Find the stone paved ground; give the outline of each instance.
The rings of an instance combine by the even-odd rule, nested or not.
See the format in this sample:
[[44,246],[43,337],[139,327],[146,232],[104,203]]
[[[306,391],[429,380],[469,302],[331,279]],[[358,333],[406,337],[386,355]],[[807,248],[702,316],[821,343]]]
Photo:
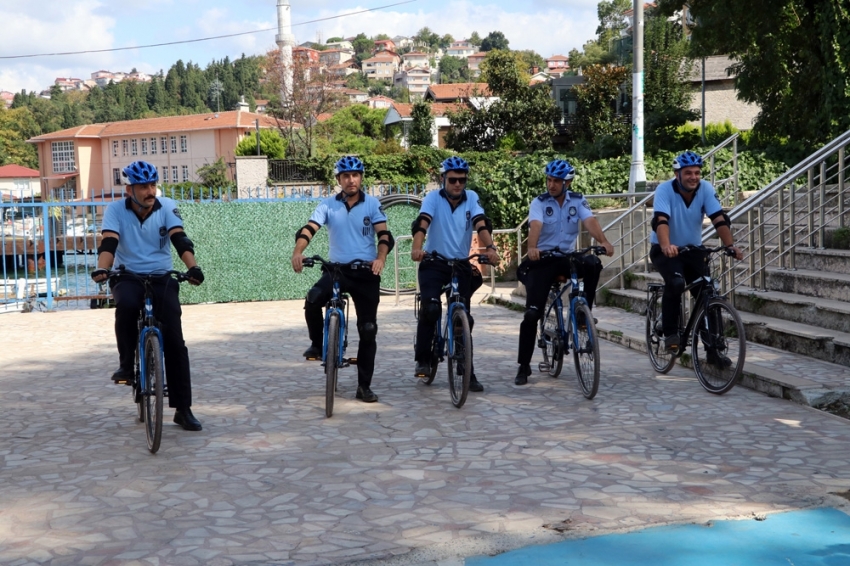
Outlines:
[[580,394],[569,363],[560,380],[534,375],[528,387],[514,387],[516,335],[521,314],[496,306],[475,306],[477,372],[487,391],[472,395],[461,411],[451,407],[443,369],[433,387],[425,387],[412,378],[412,307],[408,298],[397,308],[387,299],[379,315],[380,358],[373,386],[381,402],[369,405],[354,401],[354,371],[344,369],[334,417],[324,419],[321,366],[298,359],[307,344],[300,302],[186,306],[184,321],[195,377],[195,413],[205,425],[201,433],[188,433],[168,422],[158,455],[149,454],[127,387],[112,385],[107,376],[116,365],[110,310],[1,315],[0,326],[0,564],[177,565],[392,564],[463,565],[462,557],[560,539],[668,523],[751,517],[776,511],[847,502],[831,494],[850,490],[850,421],[738,387],[722,398],[703,392],[689,369],[675,368],[669,376],[656,376],[642,354],[603,342],[602,386],[596,399],[588,402]]

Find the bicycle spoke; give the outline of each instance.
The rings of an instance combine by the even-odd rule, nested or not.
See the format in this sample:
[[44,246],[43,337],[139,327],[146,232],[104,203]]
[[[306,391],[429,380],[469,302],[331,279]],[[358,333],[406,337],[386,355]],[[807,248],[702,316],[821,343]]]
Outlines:
[[694,370],[702,386],[708,391],[715,394],[723,394],[732,389],[741,377],[746,351],[746,344],[743,324],[738,314],[730,304],[721,298],[710,299],[706,309],[700,312],[692,336]]

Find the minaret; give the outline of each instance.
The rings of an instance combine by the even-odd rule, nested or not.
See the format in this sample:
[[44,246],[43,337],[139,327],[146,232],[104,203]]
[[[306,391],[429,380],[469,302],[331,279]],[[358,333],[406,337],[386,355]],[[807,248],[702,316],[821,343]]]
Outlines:
[[281,60],[283,75],[283,81],[281,93],[281,102],[284,107],[290,102],[292,91],[293,82],[292,59],[292,49],[295,44],[295,39],[291,29],[291,21],[290,4],[289,0],[277,0],[278,30],[276,37],[276,42],[279,47],[281,54]]

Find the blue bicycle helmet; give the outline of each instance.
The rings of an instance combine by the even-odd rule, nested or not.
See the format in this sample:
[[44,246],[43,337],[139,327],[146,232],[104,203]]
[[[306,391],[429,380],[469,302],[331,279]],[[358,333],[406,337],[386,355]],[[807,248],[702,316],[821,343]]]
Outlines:
[[571,166],[568,162],[564,160],[556,159],[547,164],[545,171],[545,176],[552,177],[564,180],[572,180],[575,176],[575,168]]
[[673,170],[677,171],[682,168],[693,166],[703,167],[703,160],[701,156],[691,151],[686,151],[675,157],[673,164]]
[[441,174],[450,171],[458,171],[469,172],[469,166],[467,162],[462,158],[457,156],[452,156],[443,161],[441,165],[440,172]]
[[159,181],[157,168],[151,164],[144,161],[137,161],[132,163],[122,170],[128,185],[145,184],[153,182],[155,183]]
[[342,173],[347,172],[356,172],[365,173],[365,168],[363,163],[359,158],[352,156],[345,156],[339,159],[335,165],[334,176],[337,176]]

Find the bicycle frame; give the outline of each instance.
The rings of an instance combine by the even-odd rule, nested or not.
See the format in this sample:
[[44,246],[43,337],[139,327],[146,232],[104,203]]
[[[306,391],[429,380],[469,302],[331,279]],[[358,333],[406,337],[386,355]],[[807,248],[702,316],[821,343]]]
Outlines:
[[338,342],[338,350],[336,353],[337,364],[341,367],[343,363],[343,358],[346,348],[347,326],[347,320],[346,313],[348,305],[340,289],[338,267],[332,272],[333,282],[333,287],[332,296],[327,305],[324,321],[323,336],[323,352],[322,357],[323,363],[327,363],[328,355],[334,355],[327,351],[328,347],[329,321],[332,313],[337,312],[340,320]]
[[[139,364],[137,375],[139,376],[139,391],[146,391],[147,362],[146,357],[142,355],[146,338],[149,333],[154,333],[158,340],[160,347],[160,353],[164,352],[164,346],[162,334],[156,323],[153,312],[152,291],[151,291],[149,282],[146,278],[144,281],[145,291],[145,300],[143,314],[140,315],[139,322],[139,339],[136,350]],[[163,396],[167,398],[167,379],[163,370]],[[164,369],[164,353],[160,362]]]
[[[564,344],[569,344],[572,336],[572,349],[579,350],[578,338],[576,330],[577,324],[575,313],[578,304],[588,304],[584,294],[584,281],[579,282],[577,272],[574,265],[575,259],[584,255],[593,248],[589,248],[570,253],[565,253],[555,248],[553,256],[558,256],[568,258],[570,262],[570,280],[569,285],[562,285],[558,280],[553,284],[550,293],[555,293],[541,321],[545,321],[550,315],[554,308],[560,338]],[[572,294],[569,301],[569,328],[565,323],[564,315],[563,294],[569,289],[576,293]]]

